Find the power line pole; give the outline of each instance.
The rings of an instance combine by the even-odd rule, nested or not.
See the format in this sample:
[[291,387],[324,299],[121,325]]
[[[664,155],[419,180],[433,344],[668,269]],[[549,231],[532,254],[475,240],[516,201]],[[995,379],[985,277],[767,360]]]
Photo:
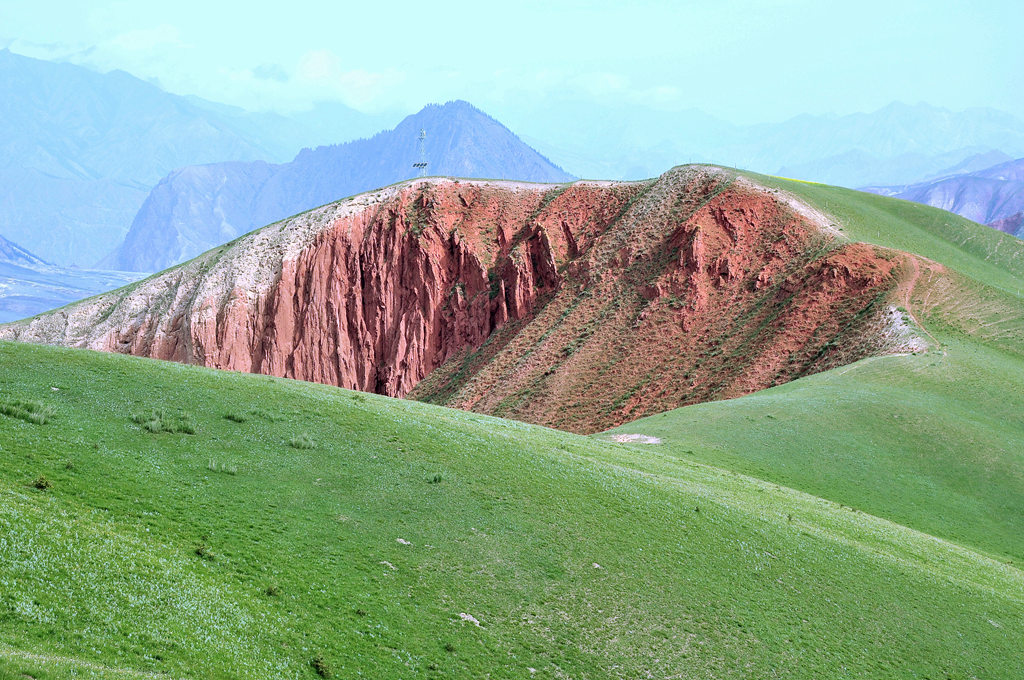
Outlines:
[[418,177],[425,177],[428,164],[426,159],[425,144],[426,133],[425,129],[421,129],[418,138],[418,144],[420,160],[412,165],[418,172]]

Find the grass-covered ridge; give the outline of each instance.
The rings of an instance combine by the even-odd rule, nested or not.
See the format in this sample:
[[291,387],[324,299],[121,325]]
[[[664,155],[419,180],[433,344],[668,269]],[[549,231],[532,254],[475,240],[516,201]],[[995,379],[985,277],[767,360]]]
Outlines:
[[831,215],[849,238],[902,249],[927,257],[939,264],[921,274],[903,302],[932,348],[925,354],[871,359],[737,399],[687,407],[624,425],[618,430],[661,437],[661,450],[677,456],[717,465],[797,488],[1018,562],[1024,561],[1024,297],[1024,242],[941,210],[894,199],[822,185],[755,176],[760,183],[788,191]]
[[865,242],[917,254],[940,263],[982,283],[1018,297],[1024,297],[1024,250],[1021,240],[992,228],[980,225],[953,213],[918,203],[827,185],[743,172],[742,174],[765,186],[786,191],[836,219],[837,225],[850,240]]
[[[172,677],[318,677],[314,663],[333,677],[664,677],[1015,677],[1024,625],[1024,575],[1015,567],[833,503],[661,453],[457,411],[266,377],[212,371],[115,355],[0,342],[0,394],[45,403],[55,415],[43,425],[0,416],[0,676],[127,678],[162,672]],[[195,434],[146,427],[132,416],[155,412],[191,423]],[[304,436],[315,444],[305,449],[289,443]],[[46,490],[32,485],[42,475],[53,482]]]

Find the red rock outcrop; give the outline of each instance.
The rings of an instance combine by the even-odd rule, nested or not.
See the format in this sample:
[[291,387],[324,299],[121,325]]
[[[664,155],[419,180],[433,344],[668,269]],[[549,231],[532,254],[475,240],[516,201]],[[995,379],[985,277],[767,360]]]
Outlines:
[[1024,211],[1020,211],[1009,216],[991,222],[990,225],[998,230],[1008,234],[1020,236],[1024,235]]
[[0,328],[0,337],[65,344],[314,381],[395,396],[404,395],[581,431],[593,431],[693,401],[738,395],[869,354],[915,348],[916,338],[880,331],[887,323],[883,301],[896,285],[904,256],[840,241],[807,209],[717,168],[679,168],[654,181],[639,183],[577,183],[567,186],[432,180],[411,182],[324,207],[258,231],[142,283],[27,322]]

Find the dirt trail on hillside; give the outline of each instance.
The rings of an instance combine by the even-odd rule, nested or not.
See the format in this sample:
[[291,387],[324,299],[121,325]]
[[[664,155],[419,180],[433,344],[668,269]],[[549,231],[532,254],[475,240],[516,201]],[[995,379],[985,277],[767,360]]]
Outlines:
[[[933,348],[940,350],[943,355],[947,354],[939,342],[918,319],[914,312],[913,296],[922,275],[922,260],[916,256],[906,258],[910,268],[909,274],[904,277],[897,289],[898,295],[904,309],[916,328],[928,336],[932,343]],[[927,261],[928,273],[941,272],[944,268],[936,262]]]

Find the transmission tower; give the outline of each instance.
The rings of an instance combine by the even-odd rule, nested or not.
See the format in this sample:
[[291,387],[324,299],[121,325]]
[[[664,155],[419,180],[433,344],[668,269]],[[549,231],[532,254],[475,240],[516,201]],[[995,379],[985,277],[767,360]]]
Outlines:
[[413,166],[418,172],[418,177],[423,177],[426,175],[426,171],[428,164],[426,158],[425,143],[426,133],[425,129],[421,129],[418,137],[419,161],[413,164]]

